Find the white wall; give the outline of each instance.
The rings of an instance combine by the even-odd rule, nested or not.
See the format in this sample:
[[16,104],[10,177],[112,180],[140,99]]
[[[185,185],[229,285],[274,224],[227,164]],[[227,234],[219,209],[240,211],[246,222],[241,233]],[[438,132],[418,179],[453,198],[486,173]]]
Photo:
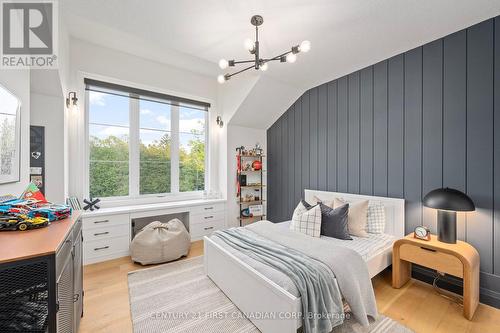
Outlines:
[[[63,103],[65,99],[69,92],[70,78],[70,37],[65,15],[61,9],[59,11],[59,40],[58,69],[61,91],[63,98]],[[64,192],[66,197],[68,196],[69,186],[69,134],[68,129],[69,125],[68,120],[67,113],[65,110],[64,115],[64,145],[63,149],[65,157],[64,162]],[[65,107],[65,104],[62,106]]]
[[[236,189],[236,168],[237,164],[236,159],[236,147],[244,146],[248,149],[254,147],[256,143],[259,143],[265,154],[267,153],[267,137],[266,130],[231,125],[227,125],[227,149],[226,153],[227,159],[227,171],[226,175],[227,179],[227,222],[229,227],[239,226],[239,222],[237,218],[239,215],[239,205],[237,204]],[[264,157],[263,164],[263,170],[267,170],[267,162]],[[267,184],[267,180],[266,173],[263,174],[263,184]],[[263,198],[264,199],[268,198],[266,192],[264,189]]]
[[57,203],[64,203],[65,199],[65,173],[64,162],[66,157],[64,148],[65,144],[64,125],[64,102],[62,97],[53,96],[32,92],[31,95],[31,110],[30,121],[31,125],[45,126],[45,196],[49,201]]
[[29,182],[29,145],[30,105],[30,71],[25,69],[21,70],[11,69],[6,70],[0,70],[0,84],[17,96],[21,102],[21,156],[20,181],[13,183],[0,185],[0,194],[8,194],[19,195],[27,186]]
[[85,182],[85,152],[83,148],[85,144],[84,93],[83,79],[85,76],[113,82],[199,100],[211,103],[209,124],[210,142],[210,172],[208,185],[211,189],[220,191],[218,165],[219,167],[218,148],[219,129],[214,122],[218,113],[216,104],[217,98],[217,83],[214,78],[153,61],[115,50],[72,38],[70,42],[70,60],[71,82],[70,89],[78,92],[80,110],[76,114],[68,115],[69,147],[69,194],[82,197],[87,195],[87,186]]
[[[301,95],[304,91],[304,88],[299,88],[291,84],[281,82],[268,76],[262,75],[256,84],[247,93],[236,111],[230,119],[229,123],[234,125],[265,129],[269,128]],[[228,84],[234,83],[229,81]]]

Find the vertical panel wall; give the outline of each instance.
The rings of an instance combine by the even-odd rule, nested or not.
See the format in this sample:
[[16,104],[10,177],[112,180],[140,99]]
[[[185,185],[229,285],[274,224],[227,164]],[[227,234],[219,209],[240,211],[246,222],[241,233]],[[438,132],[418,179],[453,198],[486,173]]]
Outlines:
[[493,31],[493,19],[474,26],[467,30],[467,147],[467,192],[475,202],[477,209],[473,219],[468,219],[466,230],[466,237],[478,250],[481,255],[481,269],[489,273],[493,273],[493,242],[491,238],[493,234],[493,112]]
[[[443,137],[442,133],[443,125],[442,120],[443,116],[442,107],[442,87],[443,83],[442,78],[443,66],[442,39],[423,46],[422,62],[423,62],[422,76],[423,84],[422,91],[423,89],[423,135],[422,146],[423,154],[422,187],[424,195],[433,189],[442,187],[442,157]],[[424,220],[430,228],[432,233],[436,233],[436,211],[425,207],[423,212]]]
[[[415,226],[423,224],[436,231],[436,211],[423,207],[421,201],[426,192],[439,187],[452,187],[467,192],[477,205],[476,213],[458,213],[458,237],[473,244],[480,252],[482,297],[490,291],[500,293],[500,134],[495,133],[500,126],[500,18],[494,18],[309,90],[302,95],[277,122],[268,129],[268,149],[269,219],[275,222],[289,219],[305,188],[406,198],[406,232],[411,232]],[[495,293],[490,293],[488,297],[495,298]]]
[[337,110],[338,106],[337,89],[338,86],[336,81],[327,84],[328,97],[327,106],[327,116],[328,120],[327,124],[327,188],[330,192],[337,188],[337,169],[338,165],[337,162],[338,132],[337,128],[338,124],[338,114]]
[[[466,60],[466,31],[461,31],[444,38],[443,45],[443,180],[443,186],[457,189],[466,192],[466,148],[466,134],[467,129],[466,104],[467,71]],[[465,239],[466,213],[459,213],[457,217],[457,231],[459,239]]]
[[373,171],[374,175],[373,186],[373,194],[377,196],[387,196],[387,166],[388,162],[387,155],[388,144],[387,137],[388,133],[387,128],[388,123],[387,110],[387,68],[387,61],[384,61],[373,66],[374,76],[373,89],[374,97],[373,104],[374,110],[373,129],[374,135],[373,142],[374,150]]
[[360,158],[359,162],[360,166],[360,171],[359,175],[360,179],[360,194],[373,195],[373,148],[374,144],[373,123],[373,68],[370,67],[365,69],[360,72],[360,151]]
[[348,101],[348,77],[343,77],[338,80],[337,99],[337,110],[338,114],[337,119],[338,119],[337,128],[337,190],[343,192],[348,192],[348,144],[349,124]]
[[348,130],[347,143],[348,153],[347,166],[348,182],[347,180],[348,188],[348,192],[353,193],[359,193],[360,187],[359,177],[360,169],[360,102],[359,104],[360,96],[360,89],[359,72],[356,72],[348,76],[348,107],[347,111],[348,115]]
[[406,211],[406,233],[410,232],[417,226],[422,224],[422,206],[421,202],[422,198],[422,95],[422,48],[417,48],[410,51],[405,54],[405,64],[404,71],[405,75],[404,88],[404,158],[404,197],[406,200],[407,213]]

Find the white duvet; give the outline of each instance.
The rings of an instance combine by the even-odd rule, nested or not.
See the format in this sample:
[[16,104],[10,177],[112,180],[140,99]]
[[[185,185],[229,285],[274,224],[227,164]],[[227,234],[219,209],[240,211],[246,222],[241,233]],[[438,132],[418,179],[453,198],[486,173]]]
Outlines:
[[[355,251],[360,254],[365,261],[368,261],[382,252],[391,247],[396,239],[394,236],[387,234],[374,234],[368,233],[369,237],[362,237],[350,236],[354,239],[350,240],[343,240],[335,238],[325,236],[321,236],[320,238],[332,242],[337,245],[343,246],[351,249]],[[288,229],[291,221],[287,221],[285,222],[276,224],[282,227]]]
[[[397,239],[393,236],[385,234],[369,234],[370,236],[366,238],[351,236],[354,240],[342,240],[329,237],[321,236],[322,239],[335,243],[335,245],[339,245],[347,247],[359,253],[363,260],[367,262],[372,258],[376,256],[388,248],[392,247],[392,243]],[[213,241],[238,258],[250,266],[293,295],[299,297],[300,295],[296,287],[290,278],[284,274],[262,263],[255,260],[227,245],[217,237],[210,237]],[[285,221],[287,222],[277,223],[279,226],[288,230],[291,221]]]

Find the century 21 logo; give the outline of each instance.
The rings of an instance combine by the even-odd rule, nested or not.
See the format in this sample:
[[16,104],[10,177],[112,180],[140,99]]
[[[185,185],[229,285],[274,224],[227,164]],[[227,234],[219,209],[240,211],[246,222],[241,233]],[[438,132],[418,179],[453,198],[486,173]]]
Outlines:
[[53,54],[53,3],[49,2],[28,2],[24,3],[16,2],[3,2],[2,14],[3,46],[3,54],[15,55],[26,54]]

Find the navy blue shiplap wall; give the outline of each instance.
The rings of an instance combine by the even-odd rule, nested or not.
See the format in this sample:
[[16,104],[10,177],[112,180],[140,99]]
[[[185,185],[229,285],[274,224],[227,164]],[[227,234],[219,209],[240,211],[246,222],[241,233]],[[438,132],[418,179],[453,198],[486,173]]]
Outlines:
[[467,192],[479,208],[473,213],[459,215],[458,228],[459,238],[468,241],[478,249],[481,257],[481,278],[482,294],[500,300],[500,16],[422,46],[307,91],[268,129],[268,216],[271,221],[282,221],[290,218],[294,208],[306,188],[402,198],[406,198],[406,231],[410,232],[418,225],[428,225],[434,233],[436,229],[436,212],[421,206],[422,197],[433,188],[449,186]]

